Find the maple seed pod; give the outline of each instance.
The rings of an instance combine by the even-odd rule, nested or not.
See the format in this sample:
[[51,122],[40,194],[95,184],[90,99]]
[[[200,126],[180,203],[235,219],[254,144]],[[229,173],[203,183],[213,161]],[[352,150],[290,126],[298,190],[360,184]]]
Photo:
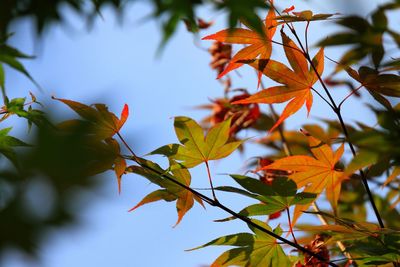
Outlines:
[[232,46],[229,44],[224,44],[221,42],[216,41],[210,46],[209,50],[208,50],[212,57],[211,63],[210,64],[211,68],[217,71],[218,75],[222,73],[225,68],[225,67],[229,62],[231,60],[232,50]]
[[300,263],[296,263],[296,267],[328,267],[329,265],[328,263],[330,258],[329,254],[329,250],[325,244],[324,236],[320,235],[317,234],[312,242],[304,247],[305,248],[311,251],[325,259],[324,263],[320,260],[308,254],[304,254],[304,265]]
[[254,104],[236,105],[231,102],[246,98],[250,95],[247,93],[243,93],[230,98],[232,99],[222,98],[214,100],[211,106],[212,113],[208,120],[212,126],[225,120],[231,118],[230,136],[232,137],[237,134],[241,130],[247,128],[254,124],[261,115],[258,104]]
[[213,25],[214,22],[212,21],[208,22],[200,18],[198,18],[197,20],[197,24],[199,25],[197,25],[199,29],[206,29],[210,27],[212,25]]

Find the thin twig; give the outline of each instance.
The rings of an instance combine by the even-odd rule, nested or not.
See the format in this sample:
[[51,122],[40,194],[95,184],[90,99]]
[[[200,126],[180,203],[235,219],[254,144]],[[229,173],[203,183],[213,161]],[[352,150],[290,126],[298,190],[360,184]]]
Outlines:
[[310,87],[313,92],[314,92],[323,100],[333,109],[334,109],[334,108],[330,102],[329,104],[329,101],[318,92],[315,88],[311,87]]

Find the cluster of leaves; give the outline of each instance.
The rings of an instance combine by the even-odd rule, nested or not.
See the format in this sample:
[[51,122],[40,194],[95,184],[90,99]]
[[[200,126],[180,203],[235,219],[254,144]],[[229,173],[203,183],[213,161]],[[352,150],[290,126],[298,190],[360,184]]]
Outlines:
[[[399,202],[397,178],[399,174],[397,144],[399,130],[398,105],[394,106],[386,97],[399,97],[399,77],[395,72],[397,68],[379,65],[385,54],[381,38],[386,31],[395,39],[397,33],[389,29],[385,13],[389,8],[394,9],[398,5],[394,4],[378,8],[372,15],[372,25],[366,20],[352,16],[341,18],[338,23],[357,31],[351,39],[357,46],[344,55],[337,66],[335,73],[345,69],[350,80],[340,84],[352,84],[353,91],[338,104],[327,86],[339,84],[325,82],[323,78],[324,62],[324,45],[349,44],[333,35],[318,43],[321,47],[314,57],[310,56],[307,40],[307,30],[310,22],[329,19],[334,14],[314,14],[310,11],[292,12],[294,8],[283,10],[287,14],[276,16],[273,8],[267,13],[261,33],[242,20],[246,28],[226,29],[202,38],[226,44],[245,44],[234,56],[223,56],[231,61],[223,64],[224,70],[218,70],[218,79],[226,76],[233,70],[248,65],[256,70],[260,86],[262,74],[281,85],[269,87],[251,95],[246,91],[240,95],[214,100],[212,105],[203,105],[214,113],[205,120],[211,127],[206,138],[198,125],[191,119],[178,117],[174,123],[178,138],[183,145],[167,145],[150,153],[166,155],[170,161],[168,172],[181,168],[186,169],[219,157],[210,157],[209,135],[229,124],[232,131],[225,130],[226,134],[220,139],[222,147],[229,139],[239,143],[241,130],[248,128],[258,131],[268,131],[268,135],[259,142],[273,149],[274,153],[263,157],[255,171],[258,177],[230,175],[242,187],[219,186],[214,189],[227,193],[234,193],[258,201],[227,218],[216,221],[224,222],[234,219],[244,220],[253,232],[234,234],[216,239],[200,247],[215,245],[225,245],[237,247],[222,253],[211,266],[287,266],[336,266],[329,258],[340,257],[333,247],[337,245],[345,257],[344,264],[371,265],[399,264],[398,227],[396,221],[399,215],[397,208]],[[354,94],[361,92],[364,87],[385,109],[369,106],[377,115],[379,125],[372,127],[359,122],[357,127],[345,124],[341,112],[342,105]],[[283,122],[305,105],[310,114],[315,94],[323,100],[337,117],[337,121],[325,121],[327,129],[317,125],[304,125],[304,132],[285,131]],[[309,251],[297,250],[304,253],[304,257],[288,257],[276,243],[268,225],[253,218],[266,215],[273,220],[287,210],[289,230],[296,245],[301,244]],[[317,212],[311,213],[321,219],[322,226],[301,226],[296,222],[311,205]],[[279,117],[271,106],[271,114],[261,114],[257,105],[282,103],[289,101]],[[271,59],[272,48],[282,46],[291,69],[277,60]],[[297,227],[305,233],[318,235],[310,244],[296,239],[292,228]],[[386,186],[390,193],[386,198],[377,195],[373,196],[368,183]],[[322,212],[316,204],[323,193],[331,205],[332,213]],[[371,203],[379,225],[366,222],[366,203]],[[358,63],[365,55],[373,58],[373,66],[359,65],[359,71],[353,70],[350,64]],[[296,22],[307,23],[305,43],[301,41],[295,27]],[[347,165],[342,158],[347,141],[353,158]],[[274,32],[281,27],[281,41],[274,40]],[[216,206],[220,205],[214,193],[214,201],[208,203]],[[263,231],[254,231],[254,225],[262,225]],[[362,20],[368,29],[357,29]],[[285,26],[295,38],[295,42],[285,31]],[[380,42],[375,44],[364,44],[372,39]],[[331,147],[336,143],[341,143],[335,150]],[[278,236],[282,234],[281,230],[274,231]],[[290,240],[286,240],[286,245],[293,245]],[[208,175],[211,182],[210,171],[207,164]],[[292,218],[289,212],[294,205]],[[354,215],[354,208],[360,213]],[[387,178],[381,177],[390,172]],[[383,203],[390,203],[388,208]],[[355,19],[358,23],[350,23]],[[391,213],[392,217],[385,215]]]
[[[140,175],[160,188],[145,196],[131,211],[155,201],[176,202],[177,226],[196,202],[202,206],[206,203],[228,213],[229,217],[216,221],[225,222],[235,219],[243,221],[251,231],[220,237],[197,248],[219,245],[236,247],[222,253],[211,266],[368,266],[400,265],[399,185],[400,163],[400,105],[388,97],[400,97],[400,79],[397,60],[391,60],[382,39],[388,35],[399,45],[399,34],[388,27],[387,11],[399,8],[398,0],[379,7],[372,13],[371,20],[353,16],[342,17],[336,22],[350,31],[331,35],[318,43],[320,47],[312,58],[308,42],[309,26],[316,21],[327,21],[335,14],[315,14],[308,10],[297,12],[291,7],[279,12],[272,2],[240,0],[210,1],[216,8],[227,10],[231,28],[207,36],[202,39],[216,41],[213,57],[220,57],[223,51],[223,62],[217,65],[218,78],[226,77],[233,70],[246,66],[253,68],[258,75],[258,88],[266,77],[273,84],[251,95],[247,90],[232,90],[229,78],[223,97],[204,107],[212,109],[212,114],[204,120],[204,128],[191,118],[181,116],[174,118],[174,128],[179,142],[166,145],[152,151],[148,155],[164,155],[168,160],[168,167],[162,168],[159,164],[137,156],[119,132],[129,116],[128,105],[124,106],[119,118],[103,104],[87,105],[70,100],[54,98],[70,107],[80,118],[54,123],[46,117],[45,112],[35,108],[40,105],[32,94],[28,104],[25,98],[8,99],[5,86],[4,63],[34,81],[19,60],[31,58],[6,44],[9,24],[20,16],[33,15],[36,19],[39,33],[49,22],[62,20],[58,6],[65,2],[79,12],[83,10],[82,1],[40,1],[32,0],[21,3],[17,1],[4,1],[0,4],[2,32],[0,48],[0,81],[4,102],[1,112],[3,121],[15,115],[27,120],[30,128],[34,124],[37,137],[30,145],[10,135],[10,128],[0,129],[0,152],[9,162],[10,168],[1,172],[0,181],[0,251],[11,244],[31,253],[37,241],[36,231],[45,231],[48,226],[61,225],[74,219],[68,208],[68,189],[76,185],[90,188],[94,182],[90,177],[110,170],[114,171],[120,193],[122,176],[129,173]],[[229,175],[239,186],[214,186],[209,162],[227,157],[236,150],[244,150],[248,141],[240,135],[245,129],[266,135],[257,142],[266,147],[266,153],[250,166],[247,175]],[[195,10],[203,1],[153,0],[155,7],[154,16],[164,19],[164,42],[170,37],[182,19],[193,32],[199,27]],[[349,98],[366,90],[380,104],[380,108],[367,105],[377,116],[377,124],[371,127],[360,121],[352,125],[346,124],[341,113],[343,105]],[[306,105],[308,115],[311,111],[315,95],[326,104],[327,110],[336,115],[338,120],[323,120],[323,125],[313,124],[302,125],[303,131],[286,130],[284,122]],[[31,183],[43,183],[57,193],[51,209],[45,214],[33,211],[30,217],[20,209],[26,204],[26,192],[31,189]],[[353,44],[339,60],[332,75],[324,79],[325,57],[324,46]],[[192,188],[190,169],[204,163],[212,194],[210,197]],[[239,209],[238,213],[217,199],[216,191],[222,194],[236,194],[254,203]],[[330,86],[349,85],[353,90],[340,102],[336,100]],[[271,58],[273,49],[282,49],[290,66]],[[318,219],[321,224],[300,224],[299,220],[305,212]],[[93,1],[95,12],[108,3],[120,8],[122,1]],[[245,45],[232,57],[230,47],[222,51],[224,45]],[[370,204],[377,223],[367,222],[367,208]],[[269,10],[264,20],[259,19],[255,11],[259,8]],[[305,23],[304,41],[299,37],[297,23]],[[288,102],[279,116],[272,105]],[[330,210],[322,211],[317,203],[330,203]],[[380,193],[378,188],[370,188],[371,184],[385,187],[387,194]],[[269,105],[270,113],[262,113],[259,107],[264,104]],[[273,230],[269,224],[274,218],[281,223]],[[121,154],[121,144],[129,151],[129,155]],[[345,76],[344,80],[335,81],[334,74]],[[373,59],[370,65],[361,61],[366,57]],[[278,29],[281,35],[278,41],[274,35]],[[239,20],[245,27],[235,27]],[[22,154],[17,147],[23,147]]]
[[71,8],[82,16],[91,17],[100,11],[101,8],[106,5],[111,5],[117,9],[119,9],[124,1],[118,0],[93,0],[89,1],[92,5],[90,12],[87,12],[88,9],[84,1],[78,0],[36,0],[20,1],[6,0],[0,2],[0,32],[1,36],[6,36],[8,32],[11,23],[23,17],[30,17],[35,20],[37,33],[41,33],[49,26],[53,23],[57,23],[64,22],[64,18],[62,14],[62,10],[60,10],[63,5]]

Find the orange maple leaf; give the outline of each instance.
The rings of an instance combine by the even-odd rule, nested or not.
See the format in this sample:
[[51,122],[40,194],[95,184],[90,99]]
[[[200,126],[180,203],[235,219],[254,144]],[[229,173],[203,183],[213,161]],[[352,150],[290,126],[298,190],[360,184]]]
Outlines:
[[[232,104],[267,103],[267,104],[278,103],[282,103],[291,100],[284,109],[279,119],[270,130],[271,132],[288,117],[295,113],[305,104],[309,114],[313,101],[313,97],[311,91],[312,87],[319,78],[312,67],[308,67],[307,59],[295,43],[282,31],[281,32],[285,54],[293,70],[278,61],[270,60],[266,63],[264,59],[248,62],[251,66],[259,70],[263,68],[263,74],[275,81],[284,85],[271,87],[263,90],[245,99],[233,102]],[[324,53],[322,47],[312,60],[315,67],[319,75],[322,75],[324,64]]]
[[[243,44],[247,46],[236,53],[232,58],[224,70],[224,71],[219,74],[218,79],[222,77],[231,71],[240,67],[245,63],[243,63],[238,61],[248,60],[252,60],[257,58],[265,60],[269,59],[271,55],[272,47],[271,41],[274,34],[275,34],[277,23],[274,9],[271,7],[264,21],[264,35],[261,35],[257,32],[251,29],[238,28],[230,29],[226,29],[205,37],[201,40],[213,40],[226,43],[235,44]],[[261,79],[262,69],[259,69],[258,78],[258,84],[260,84]]]
[[111,137],[120,131],[120,130],[125,123],[129,115],[129,108],[127,104],[124,105],[123,109],[119,118],[113,113],[109,111],[107,106],[103,104],[94,104],[90,106],[71,100],[52,97],[54,99],[62,102],[67,105],[79,115],[84,119],[92,123],[93,123],[94,128],[96,135],[99,139],[106,139]]
[[[337,203],[339,198],[341,187],[341,182],[347,178],[342,171],[336,169],[335,166],[340,159],[344,151],[344,147],[343,143],[334,153],[331,147],[319,140],[311,136],[308,137],[311,150],[314,157],[302,155],[290,156],[280,159],[260,169],[265,170],[269,169],[289,171],[294,172],[288,176],[296,183],[298,188],[304,187],[304,192],[314,193],[318,195],[325,190],[326,192],[326,196],[336,214]],[[311,204],[300,205],[297,205],[294,211],[294,215],[292,223],[294,225],[296,221],[300,216],[302,212],[308,208]]]
[[[117,141],[111,137],[117,134],[125,123],[129,115],[129,108],[127,104],[125,104],[119,118],[113,113],[109,111],[107,106],[103,104],[96,104],[89,106],[82,103],[70,100],[53,97],[53,99],[60,101],[67,105],[80,116],[92,124],[93,138],[103,140],[111,146],[116,156],[114,162],[114,171],[116,175],[118,184],[118,192],[121,193],[121,179],[125,171],[127,165],[125,159],[120,154],[120,147]],[[76,122],[77,120],[64,121],[64,126],[66,126],[70,123]],[[62,128],[62,124],[58,126]]]

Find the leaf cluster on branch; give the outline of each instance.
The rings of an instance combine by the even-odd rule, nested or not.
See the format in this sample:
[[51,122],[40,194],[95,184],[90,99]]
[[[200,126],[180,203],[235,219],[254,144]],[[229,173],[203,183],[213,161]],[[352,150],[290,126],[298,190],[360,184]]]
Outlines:
[[[399,11],[400,2],[392,1],[380,6],[367,18],[352,15],[316,14],[309,10],[298,11],[292,6],[282,10],[271,1],[243,0],[209,1],[215,8],[227,11],[230,28],[205,36],[202,40],[213,40],[211,67],[224,82],[224,95],[201,107],[211,112],[201,123],[184,116],[174,117],[174,128],[179,143],[167,144],[142,157],[125,140],[120,131],[128,118],[129,108],[125,103],[119,118],[103,104],[86,105],[72,100],[54,98],[73,110],[80,118],[56,123],[49,119],[33,93],[29,102],[24,98],[8,99],[3,65],[11,67],[37,84],[19,60],[33,58],[8,45],[9,23],[23,16],[34,16],[39,33],[51,22],[62,20],[58,5],[67,3],[78,12],[84,12],[82,1],[9,1],[0,2],[0,83],[4,103],[0,111],[2,121],[15,116],[27,121],[37,132],[35,140],[23,142],[10,134],[11,128],[0,129],[0,153],[10,164],[0,172],[0,251],[11,244],[33,254],[37,239],[35,232],[72,221],[75,217],[68,212],[68,190],[75,186],[91,188],[91,176],[111,170],[115,173],[118,189],[121,193],[122,178],[131,174],[143,177],[160,188],[148,194],[129,211],[157,201],[175,202],[178,225],[196,203],[225,211],[228,217],[215,221],[221,223],[240,219],[249,231],[219,237],[194,249],[212,246],[232,246],[210,264],[216,266],[400,266],[400,149],[400,91],[399,60],[388,51],[397,51],[400,46],[399,33],[391,29],[387,13]],[[185,22],[189,30],[195,33],[212,25],[196,17],[196,8],[205,4],[200,0],[151,0],[155,8],[153,16],[164,20],[163,29],[164,41],[169,39],[180,23]],[[235,150],[244,151],[251,139],[242,139],[244,131],[252,131],[264,136],[255,142],[265,148],[265,155],[255,155],[244,174],[231,174],[225,179],[232,179],[235,186],[225,184],[214,186],[209,162],[229,157]],[[24,200],[24,192],[29,189],[24,181],[31,179],[35,182],[39,175],[57,191],[59,200],[56,211],[45,216],[23,216],[19,209]],[[342,113],[348,100],[370,93],[376,101],[364,107],[376,114],[376,125],[369,126],[360,118],[352,124],[344,120]],[[284,124],[305,105],[308,115],[313,113],[312,104],[318,100],[327,107],[320,114],[332,113],[336,120],[322,118],[319,124],[304,124],[301,131],[287,129]],[[250,67],[254,70],[261,90],[233,89],[232,71]],[[191,187],[191,169],[204,163],[204,177],[209,183],[211,196]],[[323,36],[311,29],[313,23],[333,23],[345,27],[346,31]],[[219,194],[240,196],[253,204],[234,208],[218,199]],[[324,47],[351,44],[336,60],[330,60]],[[122,9],[123,1],[92,1],[93,15],[106,3]],[[168,159],[168,167],[147,159],[148,155],[162,155]],[[339,86],[351,88],[346,97],[338,100],[335,93]],[[308,41],[309,34],[319,37],[318,50],[314,52]],[[285,53],[288,65],[275,58],[273,50]],[[275,108],[275,104],[288,102],[280,115]],[[316,220],[299,222],[305,213]],[[256,14],[259,9],[267,13],[262,20]],[[327,63],[332,64],[333,73],[326,74]],[[17,230],[16,236],[6,229],[11,225]],[[395,42],[384,46],[385,37],[389,37]],[[279,219],[279,225],[272,230],[270,223]],[[5,194],[8,187],[15,188],[12,194]],[[367,220],[368,212],[373,218],[372,222]],[[232,56],[232,47],[239,52]]]

